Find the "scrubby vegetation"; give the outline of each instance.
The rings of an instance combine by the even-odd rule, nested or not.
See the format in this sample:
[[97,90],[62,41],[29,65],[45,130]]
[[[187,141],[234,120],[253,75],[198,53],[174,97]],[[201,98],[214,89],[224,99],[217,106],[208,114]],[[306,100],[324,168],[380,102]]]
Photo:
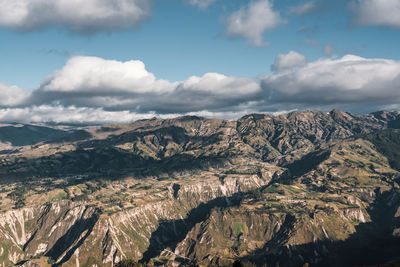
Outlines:
[[391,166],[395,169],[400,171],[400,130],[394,129],[386,129],[381,131],[380,131],[367,135],[365,138],[373,143],[379,152],[380,152],[388,158]]
[[[212,120],[190,117],[167,120],[144,120],[133,124],[81,130],[57,139],[37,143],[0,154],[0,205],[2,220],[0,226],[0,263],[10,264],[19,263],[46,265],[59,263],[65,266],[101,266],[155,266],[180,263],[185,266],[261,266],[266,263],[270,266],[308,266],[345,266],[349,262],[362,266],[365,257],[360,254],[370,255],[379,250],[379,255],[369,263],[386,262],[398,256],[399,237],[400,177],[400,130],[383,129],[385,125],[392,125],[388,119],[398,121],[400,114],[359,116],[337,111],[327,112],[295,112],[279,116],[256,114],[246,116],[236,121]],[[350,258],[345,251],[361,251]]]

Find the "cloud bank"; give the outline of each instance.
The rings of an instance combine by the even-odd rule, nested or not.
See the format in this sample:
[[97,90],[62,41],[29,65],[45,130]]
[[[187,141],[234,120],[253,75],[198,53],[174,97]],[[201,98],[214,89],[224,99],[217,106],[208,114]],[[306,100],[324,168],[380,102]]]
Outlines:
[[194,76],[180,82],[173,82],[157,79],[154,74],[147,71],[143,62],[139,61],[131,61],[123,62],[93,57],[72,57],[63,68],[54,72],[38,89],[33,92],[28,101],[30,105],[39,106],[49,104],[68,106],[99,108],[116,111],[129,110],[142,113],[155,112],[160,114],[194,112],[204,110],[214,110],[242,103],[243,99],[250,95],[258,93],[261,89],[259,83],[249,78],[231,77],[216,73],[207,73],[200,77]]
[[262,81],[263,92],[268,95],[271,102],[278,103],[317,105],[350,104],[362,106],[368,104],[378,105],[398,102],[400,99],[400,62],[384,59],[368,59],[352,55],[347,55],[338,59],[321,59],[314,62],[311,62],[300,68],[296,68],[286,69],[265,77]]
[[399,108],[400,96],[400,61],[375,58],[369,59],[353,55],[347,55],[341,58],[325,58],[309,62],[305,56],[295,51],[291,51],[286,54],[278,54],[272,68],[274,73],[257,78],[236,77],[215,73],[207,73],[202,76],[192,76],[183,81],[174,82],[158,79],[154,74],[147,70],[143,62],[134,60],[124,62],[94,57],[79,56],[70,58],[61,69],[55,71],[35,90],[28,92],[15,86],[0,84],[0,122],[26,122],[89,123],[128,123],[138,119],[149,118],[156,116],[164,118],[187,114],[223,118],[236,118],[248,113],[261,112],[279,112],[300,109],[313,109],[328,110],[332,108],[341,108],[351,111],[372,111],[387,108]]
[[112,31],[122,29],[128,29],[137,28],[144,20],[148,18],[151,12],[151,1],[147,0],[84,0],[86,1],[73,0],[0,0],[0,27],[8,28],[21,31],[31,31],[51,27],[56,27],[65,28],[71,31],[81,33],[91,33],[101,31]]

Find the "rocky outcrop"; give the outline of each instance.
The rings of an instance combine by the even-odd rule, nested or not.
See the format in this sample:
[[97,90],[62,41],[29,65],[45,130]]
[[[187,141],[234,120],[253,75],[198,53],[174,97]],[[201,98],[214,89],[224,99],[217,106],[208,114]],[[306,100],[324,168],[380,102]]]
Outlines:
[[[234,195],[249,191],[262,186],[269,182],[255,175],[246,177],[226,178],[223,183],[216,177],[212,180],[184,185],[174,195],[165,190],[165,199],[154,203],[145,204],[135,208],[110,215],[102,214],[101,207],[91,206],[84,203],[65,201],[59,201],[36,209],[32,208],[6,212],[1,215],[0,233],[4,235],[2,240],[9,240],[10,248],[6,245],[2,245],[3,255],[8,255],[4,259],[4,266],[31,258],[45,257],[47,261],[57,265],[69,266],[84,265],[89,262],[101,266],[112,266],[125,258],[141,259],[152,243],[153,235],[164,221],[176,221],[169,226],[171,233],[186,232],[190,230],[189,225],[193,227],[200,217],[207,216],[211,209],[218,206],[224,207],[235,204]],[[171,240],[160,241],[160,244],[171,242],[176,242],[173,235]]]
[[[166,120],[142,120],[131,125],[111,126],[80,132],[57,141],[0,154],[1,169],[0,176],[14,181],[2,183],[0,190],[0,267],[18,264],[24,266],[115,266],[125,260],[170,266],[204,265],[221,266],[230,265],[237,261],[276,266],[301,266],[307,262],[315,266],[345,266],[349,264],[382,263],[393,259],[399,244],[400,177],[396,147],[400,133],[394,129],[400,116],[398,112],[383,112],[366,115],[356,115],[334,110],[330,112],[294,112],[278,116],[255,114],[233,121],[188,117]],[[349,252],[356,249],[371,256],[373,249],[381,252],[379,256],[364,258],[357,254],[352,257]],[[376,244],[387,244],[388,250],[382,252]]]

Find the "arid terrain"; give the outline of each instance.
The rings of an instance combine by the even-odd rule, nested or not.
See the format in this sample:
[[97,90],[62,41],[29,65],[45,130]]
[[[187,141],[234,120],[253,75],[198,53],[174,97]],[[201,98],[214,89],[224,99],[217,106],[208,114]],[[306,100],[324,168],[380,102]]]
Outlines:
[[135,261],[146,265],[187,266],[232,266],[235,262],[247,266],[374,266],[400,262],[400,112],[378,112],[366,115],[357,115],[334,110],[330,112],[309,111],[295,112],[277,116],[260,114],[248,115],[237,120],[208,119],[188,116],[165,120],[154,119],[138,121],[129,125],[81,126],[18,125],[14,124],[0,125],[0,266],[132,266]]

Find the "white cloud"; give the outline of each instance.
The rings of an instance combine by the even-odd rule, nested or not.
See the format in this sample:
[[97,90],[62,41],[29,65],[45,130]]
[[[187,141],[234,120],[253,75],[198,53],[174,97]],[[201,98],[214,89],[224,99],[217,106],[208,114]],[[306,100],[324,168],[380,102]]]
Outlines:
[[279,54],[276,58],[274,63],[272,66],[272,70],[279,72],[285,70],[297,67],[301,67],[307,64],[307,57],[302,54],[298,53],[294,51],[291,51],[287,54]]
[[288,12],[289,14],[298,15],[304,15],[314,11],[316,8],[316,6],[314,2],[307,2],[305,3],[297,6],[293,6],[289,8]]
[[248,114],[256,112],[255,110],[245,108],[235,111],[220,111],[214,112],[205,110],[201,111],[182,113],[159,114],[154,112],[138,113],[126,110],[122,111],[107,111],[102,108],[77,107],[73,106],[66,107],[59,105],[41,105],[22,108],[0,108],[0,122],[36,123],[48,123],[71,124],[126,124],[131,123],[137,120],[146,119],[150,119],[156,117],[162,119],[172,118],[185,115],[206,117],[211,118],[234,119],[241,117]]
[[148,119],[154,117],[155,113],[146,113],[140,114],[129,111],[106,111],[101,108],[73,107],[75,106],[66,107],[58,105],[57,106],[45,105],[40,106],[36,106],[21,108],[14,108],[0,109],[0,121],[5,122],[18,122],[22,123],[43,122],[68,123],[83,124],[100,124],[105,123],[109,124],[118,123],[130,123],[139,119]]
[[242,102],[256,95],[261,90],[259,83],[252,79],[228,76],[216,73],[207,73],[200,77],[194,76],[180,82],[172,82],[165,80],[159,80],[151,73],[147,71],[143,62],[139,61],[131,61],[123,62],[93,57],[86,57],[81,56],[71,58],[61,70],[56,70],[38,89],[33,92],[29,102],[31,105],[58,104],[69,106],[104,108],[115,110],[123,110],[128,109],[137,112],[148,112],[153,111],[161,113],[189,112],[207,109],[216,109]]
[[151,72],[147,71],[143,63],[139,61],[122,62],[91,57],[75,57],[70,59],[63,68],[54,72],[40,88],[28,93],[17,87],[0,84],[0,121],[12,122],[105,123],[128,123],[138,119],[155,117],[168,118],[186,114],[225,118],[236,118],[248,113],[263,112],[279,112],[283,110],[322,109],[343,108],[347,110],[362,112],[396,107],[400,101],[400,62],[386,59],[370,59],[349,55],[339,58],[325,58],[308,63],[305,56],[294,51],[278,55],[274,65],[275,72],[260,78],[260,82],[253,79],[228,76],[216,73],[207,73],[202,76],[193,76],[181,82],[171,82],[157,79]]
[[113,60],[107,60],[96,57],[77,56],[70,59],[63,68],[54,72],[41,87],[42,92],[51,92],[92,95],[109,96],[132,94],[138,95],[141,94],[164,94],[187,91],[188,92],[201,92],[216,95],[220,95],[235,96],[244,94],[253,93],[259,90],[256,82],[248,78],[243,78],[231,77],[216,73],[207,73],[201,77],[193,76],[182,82],[170,82],[166,80],[157,80],[154,74],[147,71],[143,62],[134,60],[124,62]]
[[66,28],[72,31],[83,33],[89,33],[99,31],[111,31],[119,29],[127,29],[136,28],[143,20],[147,19],[151,11],[151,1],[145,0],[79,0],[0,0],[0,26],[23,31],[29,31],[53,26]]
[[206,92],[215,95],[221,95],[227,98],[235,97],[243,95],[253,94],[259,91],[260,89],[257,83],[253,80],[249,78],[245,78],[229,77],[221,74],[215,73],[207,73],[201,77],[193,76],[182,82],[181,87],[183,90],[188,91]]
[[386,26],[396,28],[400,28],[400,0],[359,0],[353,3],[354,16],[353,20],[356,25],[363,26]]
[[110,94],[120,92],[142,93],[157,92],[167,92],[173,89],[172,84],[162,80],[156,80],[155,76],[147,71],[143,62],[131,60],[133,61],[122,62],[114,60],[106,60],[101,58],[95,57],[78,56],[70,59],[62,69],[55,72],[41,88],[45,91],[70,92],[91,93],[103,93]]
[[205,9],[216,1],[217,0],[185,0],[185,1],[194,6],[196,6],[200,8],[201,9]]
[[271,103],[289,103],[306,104],[310,106],[317,105],[324,105],[353,103],[359,107],[363,105],[367,105],[371,108],[375,105],[394,103],[400,102],[400,62],[384,59],[368,59],[352,55],[347,55],[338,59],[323,59],[309,63],[300,68],[292,69],[280,72],[264,77],[262,84],[265,93]]
[[244,7],[230,15],[227,20],[227,35],[234,37],[243,37],[247,39],[250,43],[256,46],[262,46],[269,44],[263,41],[263,36],[266,31],[275,28],[284,22],[280,15],[277,11],[273,10],[273,6],[271,2],[267,0],[260,0],[256,2],[252,2],[246,7]]
[[14,106],[17,105],[22,104],[23,101],[28,97],[28,93],[16,86],[9,86],[5,84],[1,83],[0,84],[0,107]]

